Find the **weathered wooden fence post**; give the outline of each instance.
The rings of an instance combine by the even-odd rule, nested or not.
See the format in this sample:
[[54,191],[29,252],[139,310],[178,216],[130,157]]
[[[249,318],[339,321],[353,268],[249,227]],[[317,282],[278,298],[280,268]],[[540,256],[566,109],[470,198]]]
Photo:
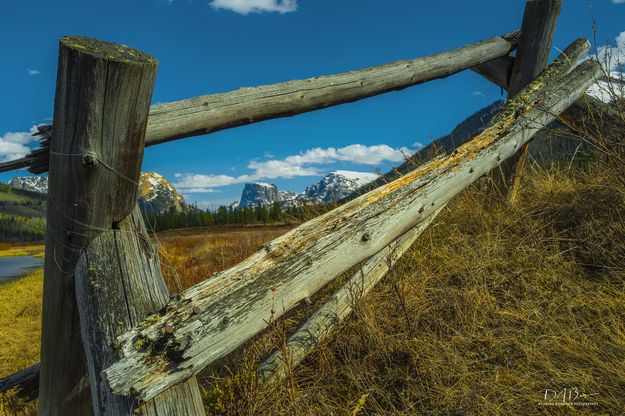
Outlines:
[[[129,218],[136,205],[138,181],[142,162],[146,123],[158,62],[147,54],[121,45],[80,37],[65,37],[60,43],[53,135],[50,158],[42,334],[40,390],[40,415],[82,415],[91,413],[85,355],[82,346],[78,311],[75,293],[75,271],[78,260],[98,235],[125,232],[127,242],[145,247],[145,256],[151,250],[140,227],[140,217]],[[141,311],[141,307],[160,306],[168,297],[159,273],[154,273],[135,290],[152,289],[133,299],[139,303],[139,314],[130,318],[135,322],[156,309]],[[82,320],[89,326],[82,328],[86,347],[93,347],[91,340],[106,331],[124,330],[125,326],[109,321],[111,316],[99,316],[97,324],[88,318]],[[98,374],[94,374],[94,351],[88,351],[94,409],[98,414],[102,407]],[[133,305],[108,304],[109,298],[101,298],[99,302],[115,309],[115,313],[132,315]],[[124,289],[116,280],[121,272],[101,277],[93,286],[106,283]],[[97,348],[108,353],[115,347],[104,343]],[[195,397],[200,397],[196,386],[186,388]],[[129,221],[138,229],[135,233],[125,230]],[[125,292],[115,294],[129,299]],[[83,303],[87,311],[92,305]],[[119,267],[126,265],[119,259]],[[107,337],[98,338],[106,342]]]
[[[137,205],[132,215],[118,223],[117,229],[105,231],[95,238],[81,256],[76,267],[76,293],[80,315],[82,337],[86,353],[95,415],[119,415],[140,414],[153,416],[172,415],[204,415],[203,406],[195,376],[144,404],[136,402],[132,397],[114,395],[101,376],[102,371],[117,361],[116,337],[131,328],[149,315],[163,308],[169,300],[168,292],[163,281],[157,252],[151,244]],[[176,329],[172,326],[164,326],[164,334]]]
[[[514,61],[509,81],[508,96],[510,100],[543,71],[547,66],[551,44],[561,6],[561,0],[528,0],[526,4],[517,51],[517,55]],[[529,144],[525,144],[514,156],[502,163],[499,169],[495,170],[494,177],[495,182],[512,203],[517,197],[524,168],[528,153]]]

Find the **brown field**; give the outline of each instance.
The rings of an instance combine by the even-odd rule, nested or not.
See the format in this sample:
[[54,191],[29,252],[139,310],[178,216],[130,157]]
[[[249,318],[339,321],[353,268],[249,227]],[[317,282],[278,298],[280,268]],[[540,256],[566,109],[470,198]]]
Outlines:
[[291,229],[293,226],[261,226],[229,227],[223,227],[190,228],[179,230],[170,230],[156,234],[152,240],[158,246],[165,280],[171,292],[176,293],[206,279],[215,273],[235,265],[246,258],[266,243]]
[[[357,308],[356,313],[280,384],[267,386],[256,383],[255,368],[323,299],[318,295],[311,306],[298,309],[261,336],[199,376],[208,414],[233,415],[361,415],[373,414],[458,415],[511,415],[624,414],[625,400],[625,183],[598,165],[581,170],[532,170],[526,179],[519,203],[510,205],[493,198],[476,185],[457,197],[413,246],[379,286]],[[236,263],[290,227],[221,228],[175,230],[158,234],[154,239],[160,246],[165,274],[171,290],[175,292]],[[14,321],[22,308],[31,311],[41,288],[16,291],[16,297],[30,299],[13,303],[6,287],[0,287],[3,305],[10,305],[1,325],[21,325],[30,329],[33,322]],[[560,390],[573,387],[591,396],[596,405],[585,407],[540,406],[546,389]],[[26,357],[15,353],[23,342],[38,345],[37,332],[10,340],[14,349],[0,348],[0,359],[6,360],[1,376],[38,359],[35,352],[24,348]],[[37,320],[38,315],[29,313],[23,315]],[[22,408],[11,407],[13,414]]]

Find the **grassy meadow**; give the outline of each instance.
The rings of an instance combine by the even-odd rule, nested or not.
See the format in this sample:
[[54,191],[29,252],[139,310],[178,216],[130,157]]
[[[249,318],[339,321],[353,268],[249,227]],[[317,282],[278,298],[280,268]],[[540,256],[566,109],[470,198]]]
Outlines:
[[[317,415],[394,414],[436,415],[512,415],[625,414],[625,212],[625,183],[596,165],[584,171],[567,170],[534,170],[528,175],[520,200],[513,206],[493,199],[481,186],[473,186],[456,198],[429,228],[339,330],[277,386],[261,386],[254,381],[254,370],[260,361],[284,341],[305,312],[300,311],[274,328],[223,365],[202,375],[210,414]],[[546,389],[560,391],[568,387],[593,396],[584,401],[598,404],[586,407],[541,406]]]
[[[512,415],[625,414],[625,184],[623,177],[596,163],[582,168],[529,169],[519,201],[514,206],[492,197],[479,182],[455,198],[348,320],[298,367],[289,372],[286,381],[275,385],[260,385],[254,380],[257,366],[323,300],[321,295],[314,298],[312,305],[298,309],[262,335],[199,376],[208,415],[357,415],[390,414],[439,415]],[[171,292],[178,291],[242,260],[268,241],[287,231],[290,227],[220,227],[167,231],[154,236],[161,253],[164,272]],[[41,271],[0,287],[0,325],[7,330],[0,331],[0,377],[37,361],[41,289]],[[583,400],[594,404],[587,406],[542,406],[546,389],[561,391],[565,388],[593,395]],[[19,413],[21,408],[13,406],[8,414]]]

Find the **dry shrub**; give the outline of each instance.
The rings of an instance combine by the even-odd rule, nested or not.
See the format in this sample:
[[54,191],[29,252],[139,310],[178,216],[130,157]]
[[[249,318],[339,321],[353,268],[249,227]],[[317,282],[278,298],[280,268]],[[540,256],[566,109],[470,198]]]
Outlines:
[[[625,309],[624,294],[625,223],[623,219],[625,191],[600,165],[585,171],[552,169],[531,171],[517,205],[494,202],[476,186],[456,198],[367,299],[359,305],[356,313],[283,382],[274,386],[256,385],[253,370],[275,345],[281,346],[295,322],[274,326],[272,330],[229,359],[226,370],[208,370],[203,378],[207,407],[214,414],[240,415],[247,414],[339,415],[358,414],[509,415],[542,414],[622,414],[625,403]],[[581,401],[597,401],[597,407],[540,406],[546,389],[576,388],[588,394],[599,393]]]

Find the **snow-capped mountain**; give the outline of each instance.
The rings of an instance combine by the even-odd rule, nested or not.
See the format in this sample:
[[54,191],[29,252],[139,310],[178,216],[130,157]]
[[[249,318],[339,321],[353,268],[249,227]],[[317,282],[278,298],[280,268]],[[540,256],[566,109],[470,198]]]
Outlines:
[[8,183],[12,188],[24,190],[37,193],[46,194],[48,189],[48,176],[31,176],[29,177],[16,177],[11,179]]
[[[138,202],[143,210],[148,213],[164,213],[173,208],[175,212],[181,212],[187,209],[188,205],[184,199],[168,181],[161,175],[155,172],[146,172],[141,174],[139,186],[139,198]],[[14,188],[42,194],[48,193],[48,176],[30,176],[28,177],[17,177],[13,178],[9,181],[9,185]]]
[[188,205],[184,199],[177,191],[172,184],[167,181],[163,176],[155,172],[145,172],[140,175],[139,190],[139,204],[144,212],[158,214],[167,212],[172,209],[176,212],[182,212],[188,209]]
[[311,201],[317,203],[329,203],[333,201],[338,201],[346,197],[362,186],[376,179],[379,175],[373,173],[346,171],[338,170],[332,172],[324,177],[321,181],[306,188],[304,192],[305,197]]
[[306,203],[328,203],[333,201],[337,201],[346,197],[362,186],[376,179],[378,175],[373,173],[346,171],[339,170],[334,171],[323,177],[321,181],[309,186],[301,193],[296,193],[289,191],[279,190],[276,185],[259,182],[249,183],[245,184],[239,204],[238,208],[254,207],[259,205],[264,206],[269,206],[277,201],[284,207],[288,207],[300,205]]

